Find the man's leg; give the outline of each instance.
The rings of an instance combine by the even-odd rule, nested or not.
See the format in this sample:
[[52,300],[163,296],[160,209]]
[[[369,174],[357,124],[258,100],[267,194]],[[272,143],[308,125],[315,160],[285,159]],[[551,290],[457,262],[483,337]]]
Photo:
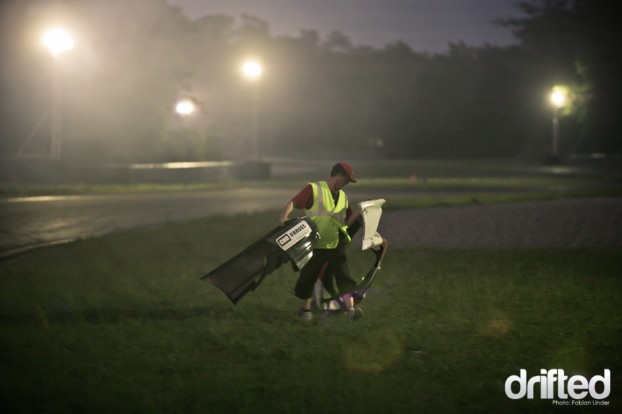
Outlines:
[[300,311],[303,312],[308,312],[310,317],[310,314],[313,288],[326,261],[326,256],[322,249],[317,249],[311,259],[300,272],[300,274],[294,289],[295,296],[302,300]]
[[356,287],[357,285],[356,281],[351,277],[347,260],[345,254],[336,254],[331,259],[331,264],[328,270],[332,270],[335,276],[335,280],[345,307],[349,320],[357,320],[361,318],[363,314],[361,308],[354,308],[354,299],[351,293]]

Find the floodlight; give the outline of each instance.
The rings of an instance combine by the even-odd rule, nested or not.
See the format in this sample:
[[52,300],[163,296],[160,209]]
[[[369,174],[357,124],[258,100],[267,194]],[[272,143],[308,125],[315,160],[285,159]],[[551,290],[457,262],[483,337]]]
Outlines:
[[43,44],[54,57],[57,57],[64,53],[73,49],[75,43],[73,38],[69,32],[61,28],[52,28],[47,31],[43,34],[42,41]]
[[191,115],[196,111],[196,107],[195,105],[191,100],[187,99],[183,99],[183,100],[178,101],[175,107],[175,112],[181,116],[187,116]]
[[254,80],[259,78],[262,74],[263,69],[260,63],[253,61],[247,61],[242,68],[242,74],[249,79]]
[[568,88],[561,86],[554,86],[549,97],[551,103],[555,108],[559,109],[565,106],[567,102],[568,96]]

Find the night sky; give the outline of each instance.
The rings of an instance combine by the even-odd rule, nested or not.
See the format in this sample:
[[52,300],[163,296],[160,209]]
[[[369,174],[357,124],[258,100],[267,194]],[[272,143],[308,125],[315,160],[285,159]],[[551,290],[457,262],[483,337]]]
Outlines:
[[336,29],[349,37],[353,44],[381,47],[399,40],[407,43],[417,52],[444,52],[449,43],[463,42],[470,46],[481,46],[485,44],[505,46],[515,42],[510,30],[491,23],[494,19],[521,16],[520,11],[516,6],[517,0],[166,0],[170,4],[181,6],[185,13],[192,18],[215,14],[225,14],[238,17],[244,13],[259,17],[269,23],[272,35],[297,35],[301,29],[315,29],[323,38]]

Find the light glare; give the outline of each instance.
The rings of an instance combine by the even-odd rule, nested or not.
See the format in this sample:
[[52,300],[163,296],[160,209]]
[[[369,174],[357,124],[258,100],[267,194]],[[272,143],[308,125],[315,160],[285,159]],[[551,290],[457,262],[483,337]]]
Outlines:
[[59,28],[52,28],[44,33],[42,40],[43,44],[54,57],[57,57],[62,54],[73,49],[75,43],[73,38],[66,30]]
[[188,116],[194,113],[196,109],[194,104],[192,101],[188,100],[180,100],[176,105],[175,109],[176,113],[177,113],[182,116]]
[[566,105],[568,93],[567,89],[560,86],[557,86],[553,88],[549,98],[551,103],[554,107],[559,109]]
[[260,77],[262,73],[262,67],[258,62],[254,61],[248,61],[243,65],[242,69],[243,75],[250,79],[256,79]]

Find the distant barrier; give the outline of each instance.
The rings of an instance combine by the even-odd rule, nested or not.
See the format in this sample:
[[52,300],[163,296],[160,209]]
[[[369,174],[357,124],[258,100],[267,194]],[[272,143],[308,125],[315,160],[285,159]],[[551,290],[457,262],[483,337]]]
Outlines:
[[620,171],[622,164],[622,154],[588,153],[590,154],[572,154],[567,157],[566,163],[571,166],[582,167],[608,171],[615,170]]
[[152,164],[132,164],[127,166],[128,172],[127,183],[192,183],[210,181],[221,181],[227,179],[234,178],[233,172],[235,163],[224,161],[222,162],[179,162]]
[[180,162],[120,165],[91,166],[71,164],[48,158],[31,158],[27,159],[13,158],[1,159],[0,176],[0,182],[10,184],[124,184],[153,183],[157,184],[182,183],[215,182],[231,179],[252,180],[262,180],[271,178],[271,163],[260,161],[244,161],[240,162],[226,161]]

